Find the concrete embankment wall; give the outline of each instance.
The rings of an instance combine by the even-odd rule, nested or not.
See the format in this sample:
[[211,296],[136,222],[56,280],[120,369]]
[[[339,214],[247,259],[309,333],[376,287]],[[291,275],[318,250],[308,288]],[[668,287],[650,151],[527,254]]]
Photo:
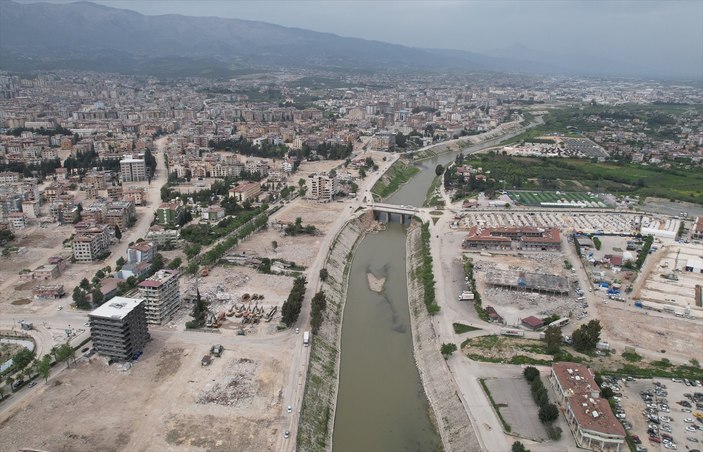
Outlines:
[[322,283],[321,289],[326,295],[327,304],[322,325],[318,334],[313,337],[311,348],[310,366],[308,371],[298,435],[298,450],[302,452],[315,451],[327,451],[332,449],[332,437],[338,388],[342,318],[347,288],[347,282],[354,250],[364,234],[359,220],[352,220],[346,224],[336,237],[328,254],[325,265],[329,275],[326,281]]
[[432,318],[428,313],[423,301],[424,289],[417,274],[422,262],[421,249],[421,228],[414,222],[408,232],[406,245],[407,253],[407,271],[409,303],[415,359],[426,395],[432,409],[437,430],[441,437],[445,451],[480,451],[478,439],[456,389],[448,366],[440,352],[441,345],[438,340],[432,322]]

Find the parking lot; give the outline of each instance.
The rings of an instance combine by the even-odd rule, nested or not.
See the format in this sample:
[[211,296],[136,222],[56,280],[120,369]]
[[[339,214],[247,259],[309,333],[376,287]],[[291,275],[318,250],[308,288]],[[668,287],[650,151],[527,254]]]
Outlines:
[[686,385],[685,381],[659,378],[626,381],[606,377],[605,384],[610,386],[616,394],[616,414],[635,441],[639,452],[650,451],[684,450],[689,452],[702,449],[703,443],[703,387]]
[[587,213],[566,211],[565,212],[549,211],[528,212],[524,211],[516,212],[486,212],[477,211],[473,212],[466,212],[461,226],[469,228],[475,225],[486,227],[496,227],[500,226],[515,227],[527,226],[538,227],[558,227],[563,230],[572,229],[585,233],[596,233],[632,235],[637,234],[640,229],[640,214],[620,212],[591,212]]
[[486,379],[486,383],[496,404],[503,405],[500,409],[501,414],[514,433],[523,438],[527,438],[539,441],[547,439],[547,432],[537,416],[539,408],[532,398],[529,385],[523,376],[511,378]]

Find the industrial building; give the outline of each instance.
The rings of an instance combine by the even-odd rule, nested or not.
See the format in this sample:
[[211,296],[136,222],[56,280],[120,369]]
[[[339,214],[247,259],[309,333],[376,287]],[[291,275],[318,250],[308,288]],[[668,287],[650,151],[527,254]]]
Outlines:
[[134,298],[116,297],[89,313],[91,336],[94,347],[98,353],[119,361],[129,361],[143,351],[146,344],[150,338],[146,322],[145,303],[144,299]]
[[625,440],[626,433],[622,425],[614,415],[607,400],[600,397],[600,389],[596,383],[591,369],[582,364],[562,362],[552,364],[552,372],[549,379],[557,395],[559,404],[578,446],[584,449],[602,451],[614,451],[629,450]]
[[175,270],[160,270],[151,277],[138,284],[140,294],[146,301],[145,306],[147,323],[160,325],[169,320],[178,308],[180,303],[179,284],[179,272]]
[[558,251],[561,247],[560,233],[558,228],[514,227],[492,227],[482,228],[475,225],[469,231],[468,236],[462,241],[462,247],[470,249],[504,249],[508,250],[514,247],[521,250],[553,250]]
[[569,293],[569,283],[567,278],[555,275],[520,272],[497,270],[493,270],[486,274],[486,284],[491,286],[504,288],[514,290],[520,290],[534,292],[565,295]]

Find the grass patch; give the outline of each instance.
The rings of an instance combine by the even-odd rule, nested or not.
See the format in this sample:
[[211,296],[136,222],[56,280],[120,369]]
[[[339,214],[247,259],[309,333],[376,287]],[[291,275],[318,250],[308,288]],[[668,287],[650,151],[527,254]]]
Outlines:
[[398,159],[391,167],[383,177],[378,180],[371,190],[373,194],[377,195],[382,198],[385,198],[397,191],[400,186],[408,181],[421,170],[419,168],[405,163]]
[[622,357],[627,361],[632,362],[637,362],[642,360],[642,356],[641,356],[634,352],[629,352],[627,351],[622,353]]
[[474,327],[472,326],[459,323],[453,323],[453,328],[455,333],[457,334],[461,334],[474,331],[480,330],[480,328]]
[[428,189],[426,193],[426,197],[423,206],[426,207],[444,207],[445,203],[441,195],[436,193],[438,188],[442,182],[443,178],[442,176],[436,176],[433,180]]
[[502,404],[496,404],[494,400],[490,391],[485,383],[485,379],[478,379],[484,391],[488,397],[492,405],[502,424],[505,431],[509,433],[512,431],[511,427],[505,420],[502,415],[500,411],[500,407],[508,405]]

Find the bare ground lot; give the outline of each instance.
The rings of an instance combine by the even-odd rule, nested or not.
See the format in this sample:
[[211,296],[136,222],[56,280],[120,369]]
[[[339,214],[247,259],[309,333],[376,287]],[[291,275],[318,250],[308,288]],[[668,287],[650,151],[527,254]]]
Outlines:
[[[672,244],[667,245],[661,258],[651,266],[651,272],[647,275],[642,289],[632,296],[638,297],[643,301],[663,305],[675,306],[682,312],[687,305],[696,310],[694,298],[696,284],[703,284],[703,275],[684,271],[687,260],[703,256],[703,245],[687,244]],[[679,280],[670,280],[662,276],[673,272]]]
[[47,385],[38,384],[39,393],[0,424],[3,451],[28,447],[54,451],[181,450],[273,450],[274,442],[284,427],[280,396],[285,374],[285,352],[282,347],[262,349],[227,349],[221,358],[215,358],[211,366],[201,368],[200,359],[208,351],[209,345],[166,342],[156,338],[147,348],[144,357],[129,370],[123,372],[120,365],[107,366],[103,358],[93,357],[90,362],[82,360]]
[[[312,264],[319,250],[320,245],[324,237],[337,218],[339,213],[348,208],[348,204],[338,202],[320,203],[298,199],[272,216],[269,220],[270,227],[266,230],[249,237],[231,251],[239,253],[244,252],[264,257],[287,260],[306,267]],[[320,232],[316,235],[308,235],[286,236],[282,229],[289,223],[294,223],[297,217],[301,218],[303,225],[313,224]],[[274,251],[272,242],[277,241],[277,246]]]

